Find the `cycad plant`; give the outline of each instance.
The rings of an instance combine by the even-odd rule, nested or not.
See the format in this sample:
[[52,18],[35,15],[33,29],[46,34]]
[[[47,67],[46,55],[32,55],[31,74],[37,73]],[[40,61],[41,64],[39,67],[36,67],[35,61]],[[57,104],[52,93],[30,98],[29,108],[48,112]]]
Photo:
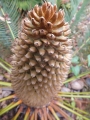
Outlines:
[[[9,72],[9,78],[11,81],[11,83],[0,81],[0,85],[5,86],[11,87],[14,91],[10,96],[0,99],[0,102],[11,99],[12,101],[11,103],[4,108],[0,108],[0,113],[1,117],[3,115],[10,110],[14,108],[17,108],[16,112],[12,119],[13,120],[18,120],[22,112],[25,111],[23,114],[24,114],[23,120],[61,120],[60,115],[62,115],[65,119],[66,120],[73,120],[72,115],[68,116],[67,111],[68,111],[76,115],[81,119],[85,120],[89,120],[88,115],[90,115],[86,112],[75,107],[80,101],[83,105],[83,103],[87,103],[89,102],[82,99],[81,100],[77,99],[77,97],[79,98],[83,97],[84,98],[89,98],[89,92],[75,93],[69,92],[65,93],[61,92],[61,87],[66,83],[67,83],[72,80],[76,79],[76,78],[75,76],[65,81],[68,75],[70,69],[72,54],[72,39],[69,39],[68,36],[70,33],[70,29],[69,25],[65,20],[64,18],[65,14],[63,10],[57,10],[57,6],[53,5],[49,2],[45,2],[41,6],[35,5],[35,7],[27,13],[26,17],[22,20],[21,25],[20,32],[19,30],[18,36],[14,41],[12,48],[13,55],[11,57],[12,60],[10,65],[6,62],[4,60],[0,59],[0,64],[3,68]],[[90,71],[81,74],[77,76],[77,78],[79,78],[85,75],[90,73]]]

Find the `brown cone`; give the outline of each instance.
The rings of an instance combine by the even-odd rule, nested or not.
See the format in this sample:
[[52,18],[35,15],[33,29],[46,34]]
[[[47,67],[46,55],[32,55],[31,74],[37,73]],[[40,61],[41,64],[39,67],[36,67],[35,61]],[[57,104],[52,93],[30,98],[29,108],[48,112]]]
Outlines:
[[71,56],[72,40],[67,37],[70,33],[69,25],[64,20],[64,11],[60,9],[57,13],[57,8],[55,4],[54,7],[51,3],[47,2],[46,2],[41,6],[36,5],[32,10],[30,10],[27,14],[27,18],[26,16],[24,20],[22,20],[21,29],[18,36],[15,41],[12,48],[12,52],[14,53],[12,57],[12,66],[13,66],[11,74],[12,84],[16,94],[23,102],[29,106],[34,107],[39,107],[47,105],[57,94],[63,84],[63,82],[67,77],[68,72],[70,67]]

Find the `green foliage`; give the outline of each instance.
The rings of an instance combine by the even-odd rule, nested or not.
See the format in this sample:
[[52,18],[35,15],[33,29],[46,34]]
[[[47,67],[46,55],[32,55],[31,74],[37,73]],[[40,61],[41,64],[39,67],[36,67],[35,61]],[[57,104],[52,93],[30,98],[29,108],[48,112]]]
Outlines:
[[72,62],[71,71],[75,76],[78,76],[80,72],[80,66],[78,65],[80,61],[79,60],[79,56],[74,56],[71,61]]
[[72,63],[78,64],[79,62],[79,58],[80,57],[76,56],[72,58]]
[[[83,15],[86,8],[86,7],[90,2],[89,0],[70,0],[71,2],[67,4],[68,5],[62,4],[62,6],[65,11],[65,16],[66,22],[67,20],[70,24],[73,19],[75,21],[71,24],[71,28],[73,31],[73,29],[78,22],[79,22],[82,15]],[[68,8],[70,9],[67,9],[67,5],[70,6]],[[80,5],[81,4],[83,5]],[[80,9],[80,10],[79,11],[79,9]]]
[[[88,65],[89,67],[89,63],[88,56],[90,53],[90,25],[88,25],[85,23],[87,21],[88,22],[87,18],[89,12],[90,13],[88,10],[89,4],[90,6],[90,1],[88,0],[69,0],[71,1],[67,4],[62,4],[63,9],[64,7],[66,21],[70,23],[71,29],[71,36],[72,40],[74,38],[73,42],[75,40],[77,47],[74,48],[74,52],[73,56],[74,56],[72,60],[72,64],[76,65],[78,66],[72,66],[71,68],[71,72],[74,73],[75,77],[76,76],[79,74],[80,70],[80,66],[84,65],[84,66],[88,67],[85,65],[87,65],[87,61],[88,61]],[[69,6],[67,9],[67,5],[69,4]],[[86,24],[86,26],[84,25]],[[86,21],[85,20],[86,18]]]
[[33,8],[35,4],[40,4],[41,2],[41,0],[17,0],[16,6],[21,10],[28,10],[32,8],[32,6]]
[[71,99],[71,105],[74,109],[76,105],[76,103],[73,97]]
[[80,50],[79,53],[83,53],[84,60],[85,59],[87,59],[87,55],[90,54],[90,28],[88,28],[83,39],[82,39],[78,42],[79,44],[78,45],[80,46]]
[[71,68],[72,74],[73,72],[75,76],[78,76],[80,72],[80,66],[76,65],[77,66],[72,66]]
[[[6,52],[8,55],[10,52],[10,48],[11,44],[16,37],[17,37],[19,24],[21,15],[20,10],[19,12],[18,8],[21,9],[25,10],[30,9],[36,4],[40,3],[40,0],[32,0],[34,1],[28,0],[23,1],[21,0],[1,0],[0,3],[0,55],[2,58],[4,54],[5,56]],[[3,53],[3,55],[1,55],[2,51]]]
[[[89,2],[90,4],[90,1],[88,0],[83,0],[83,1],[82,5],[79,11],[77,13],[76,11],[75,19],[71,27],[72,30],[73,28],[80,20],[81,15],[84,13],[85,8],[88,4]],[[70,0],[73,1],[82,1],[82,0]],[[73,2],[72,5],[73,6],[74,6]],[[73,8],[73,7],[72,6],[72,8]],[[74,14],[74,13],[73,12],[73,14]]]
[[18,22],[20,15],[18,11],[17,12],[16,4],[16,0],[12,1],[14,0],[6,0],[8,1],[4,0],[1,0],[0,3],[1,8],[0,9],[0,17],[4,19],[0,19],[0,44],[6,47],[10,47],[11,43],[15,38],[17,36],[18,28]]
[[88,67],[90,67],[90,53],[87,57],[88,61]]
[[65,5],[64,3],[62,6],[63,7],[65,11],[65,15],[66,21],[71,22],[72,18],[78,13],[78,9],[77,11],[78,6],[82,0],[71,0],[70,4],[70,8],[68,10]]

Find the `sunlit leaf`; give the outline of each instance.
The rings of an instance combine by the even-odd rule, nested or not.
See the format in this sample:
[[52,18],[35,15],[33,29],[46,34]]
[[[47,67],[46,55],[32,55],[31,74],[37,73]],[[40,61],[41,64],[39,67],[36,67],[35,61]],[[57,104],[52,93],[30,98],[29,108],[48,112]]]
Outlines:
[[72,74],[73,72],[76,77],[80,72],[80,66],[76,65],[78,66],[72,66],[71,68]]
[[90,53],[87,57],[88,61],[88,67],[90,67]]
[[76,56],[72,58],[72,63],[78,64],[79,62],[79,58],[80,57]]

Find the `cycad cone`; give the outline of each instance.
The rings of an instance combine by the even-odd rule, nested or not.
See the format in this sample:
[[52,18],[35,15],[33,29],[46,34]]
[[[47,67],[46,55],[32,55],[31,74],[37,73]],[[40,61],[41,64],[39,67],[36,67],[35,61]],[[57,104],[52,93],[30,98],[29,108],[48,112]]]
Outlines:
[[58,92],[63,84],[63,83],[67,76],[70,67],[71,55],[72,41],[66,36],[68,36],[70,32],[69,25],[64,20],[64,11],[62,10],[57,11],[57,9],[56,5],[52,5],[50,2],[46,2],[41,6],[36,5],[32,10],[30,10],[27,14],[27,18],[26,16],[24,20],[22,20],[21,29],[18,36],[15,41],[12,48],[12,52],[14,53],[12,57],[12,66],[13,66],[11,74],[12,83],[13,89],[14,89],[17,96],[27,105],[33,107],[41,107],[47,105],[56,97]]

